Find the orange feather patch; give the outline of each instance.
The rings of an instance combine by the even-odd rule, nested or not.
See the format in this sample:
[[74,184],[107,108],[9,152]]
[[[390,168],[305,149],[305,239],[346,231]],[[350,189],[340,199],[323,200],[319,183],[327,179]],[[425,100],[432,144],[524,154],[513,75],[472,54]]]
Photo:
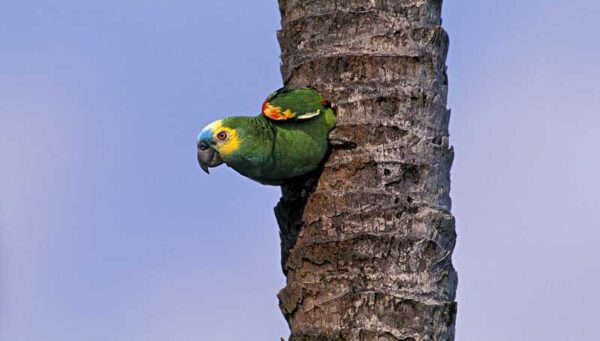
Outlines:
[[295,113],[294,113],[290,110],[289,109],[283,112],[281,111],[281,107],[276,107],[272,105],[267,101],[266,100],[263,104],[262,109],[262,113],[269,118],[275,120],[287,120],[287,119],[295,117]]

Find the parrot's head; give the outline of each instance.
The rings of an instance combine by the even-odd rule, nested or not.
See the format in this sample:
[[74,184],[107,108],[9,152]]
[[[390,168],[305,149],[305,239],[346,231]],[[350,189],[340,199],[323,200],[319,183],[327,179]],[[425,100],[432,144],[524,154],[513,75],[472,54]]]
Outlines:
[[238,127],[227,119],[222,120],[218,120],[206,126],[199,134],[197,140],[197,146],[198,148],[197,155],[200,166],[207,174],[209,172],[208,168],[216,167],[227,161],[240,147],[240,136]]

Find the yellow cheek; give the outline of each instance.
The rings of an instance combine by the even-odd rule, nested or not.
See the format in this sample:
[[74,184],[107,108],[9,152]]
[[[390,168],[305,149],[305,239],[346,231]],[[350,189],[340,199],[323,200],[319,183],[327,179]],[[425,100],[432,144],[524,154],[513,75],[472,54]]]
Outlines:
[[221,131],[226,131],[229,137],[228,140],[218,145],[217,149],[222,156],[227,156],[239,149],[240,144],[240,140],[235,129],[226,128],[222,128]]

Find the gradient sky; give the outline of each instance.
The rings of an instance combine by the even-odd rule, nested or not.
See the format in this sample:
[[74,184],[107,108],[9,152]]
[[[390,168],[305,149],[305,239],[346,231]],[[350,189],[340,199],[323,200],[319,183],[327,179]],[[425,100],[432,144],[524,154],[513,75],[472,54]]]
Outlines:
[[[195,136],[206,123],[228,114],[256,114],[264,96],[281,85],[278,44],[274,35],[280,21],[276,1],[130,1],[20,0],[0,4],[0,341],[188,341],[275,340],[288,334],[275,295],[285,282],[279,266],[279,236],[272,210],[279,197],[279,189],[256,184],[223,167],[206,176],[195,163]],[[445,2],[444,24],[452,39],[449,59],[451,123],[451,141],[456,150],[452,191],[459,241],[453,258],[459,274],[457,341],[541,340],[598,340],[597,324],[600,301],[600,179],[599,131],[600,127],[600,52],[598,24],[600,2],[589,0],[470,1],[456,0]]]

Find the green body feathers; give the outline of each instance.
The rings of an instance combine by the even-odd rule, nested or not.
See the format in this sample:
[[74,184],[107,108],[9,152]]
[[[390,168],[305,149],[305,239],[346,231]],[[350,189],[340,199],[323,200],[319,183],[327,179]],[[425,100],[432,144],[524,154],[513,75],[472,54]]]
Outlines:
[[[328,133],[335,127],[336,119],[335,112],[315,89],[304,88],[296,90],[281,89],[269,96],[263,105],[262,115],[254,117],[231,117],[215,122],[204,129],[199,137],[199,143],[206,142],[210,148],[217,152],[222,161],[243,175],[264,184],[277,185],[289,179],[306,174],[318,168],[326,156],[329,148]],[[283,114],[287,118],[279,118]]]

